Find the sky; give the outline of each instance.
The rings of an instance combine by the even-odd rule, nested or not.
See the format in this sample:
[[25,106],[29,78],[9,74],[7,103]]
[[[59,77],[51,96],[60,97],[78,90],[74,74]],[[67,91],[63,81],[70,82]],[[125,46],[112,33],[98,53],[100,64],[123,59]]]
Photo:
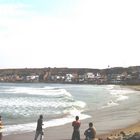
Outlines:
[[140,0],[0,0],[0,69],[7,68],[33,68],[56,67],[81,68],[98,68],[103,69],[109,67],[126,67],[140,65],[139,57],[140,39]]

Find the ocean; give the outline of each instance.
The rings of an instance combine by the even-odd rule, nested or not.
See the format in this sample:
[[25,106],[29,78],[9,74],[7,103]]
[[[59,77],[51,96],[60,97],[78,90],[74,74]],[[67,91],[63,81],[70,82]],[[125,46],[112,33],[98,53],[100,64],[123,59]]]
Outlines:
[[80,120],[88,119],[88,118],[92,119],[98,133],[105,133],[113,129],[122,128],[140,121],[140,92],[125,88],[121,86],[117,85],[87,85],[65,84],[59,84],[37,83],[0,83],[0,114],[2,118],[4,125],[4,135],[14,134],[33,131],[36,129],[36,123],[38,118],[41,113],[44,118],[44,128],[61,125],[72,122],[77,114],[80,118]]

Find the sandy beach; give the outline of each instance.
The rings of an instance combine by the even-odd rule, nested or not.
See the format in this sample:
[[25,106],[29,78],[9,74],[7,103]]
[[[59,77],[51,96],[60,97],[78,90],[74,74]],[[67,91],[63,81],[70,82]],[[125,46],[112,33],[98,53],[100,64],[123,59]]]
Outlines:
[[[60,126],[50,127],[44,130],[44,139],[49,140],[71,140],[71,138],[73,130],[71,123],[67,123],[69,124],[62,125]],[[127,134],[134,134],[136,132],[140,132],[140,122],[138,122],[132,125],[127,126],[127,127],[114,130],[111,130],[111,131],[104,134],[101,134],[97,131],[96,139],[101,138],[104,140],[108,137],[111,136],[117,136],[119,135],[121,131],[123,131]],[[29,140],[33,140],[35,135],[35,131],[33,132],[24,133],[18,134],[13,134],[5,136],[3,136],[3,140],[23,140],[27,139]],[[93,122],[94,125],[94,119],[93,121],[94,116],[91,116],[93,117],[83,120],[81,120],[81,125],[80,130],[81,140],[84,140],[84,130],[88,128],[88,124],[89,122]],[[134,89],[139,91],[140,87],[140,86],[122,86],[125,88],[130,88],[134,90]],[[106,126],[107,128],[107,125]]]
[[[66,124],[61,126],[54,127],[50,127],[44,130],[44,139],[53,140],[70,140],[71,138],[71,137],[73,130],[71,123]],[[29,139],[27,140],[31,139],[33,140],[34,138],[35,132],[36,131],[22,134],[17,134],[5,136],[4,135],[3,140],[22,140]],[[84,138],[84,134],[83,136],[84,131],[88,126],[88,122],[92,120],[89,119],[88,119],[81,121],[81,125],[80,130],[81,137],[82,139]]]
[[[44,139],[49,140],[71,140],[72,131],[72,127],[70,123],[68,124],[56,127],[52,127],[45,129],[44,134]],[[112,130],[112,131],[105,134],[98,134],[98,131],[97,134],[96,139],[101,138],[105,139],[110,136],[117,136],[119,135],[121,131],[123,131],[127,134],[134,134],[136,132],[140,132],[140,122],[137,123],[132,125],[125,128],[123,128],[116,130]],[[28,133],[18,134],[5,136],[4,135],[3,140],[26,140],[24,139],[33,140],[34,138],[35,132],[30,132]],[[88,119],[81,121],[81,129],[80,127],[81,140],[85,140],[83,139],[85,138],[83,134],[88,125],[88,122],[92,121],[90,120],[92,119]]]

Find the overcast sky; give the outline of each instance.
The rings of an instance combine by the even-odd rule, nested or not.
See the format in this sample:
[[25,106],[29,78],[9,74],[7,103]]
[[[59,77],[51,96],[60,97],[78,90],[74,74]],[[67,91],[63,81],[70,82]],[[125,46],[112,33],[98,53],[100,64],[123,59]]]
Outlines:
[[42,68],[47,67],[92,68],[107,68],[108,66],[112,67],[121,66],[125,67],[137,65],[140,65],[140,59],[139,61],[140,51],[140,0],[9,0],[0,0],[0,68]]

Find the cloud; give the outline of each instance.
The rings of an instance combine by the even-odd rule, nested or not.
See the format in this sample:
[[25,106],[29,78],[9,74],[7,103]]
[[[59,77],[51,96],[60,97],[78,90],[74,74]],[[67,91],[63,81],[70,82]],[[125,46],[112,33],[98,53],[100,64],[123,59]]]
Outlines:
[[15,16],[20,16],[27,15],[27,12],[24,10],[28,10],[26,9],[29,8],[29,5],[21,4],[0,4],[0,16],[4,17],[8,16],[6,17]]
[[72,11],[71,15],[64,15],[51,16],[39,13],[37,14],[30,10],[30,6],[22,4],[14,5],[1,5],[0,32],[0,44],[1,52],[3,52],[3,62],[7,63],[7,66],[9,66],[8,60],[12,66],[29,67],[37,67],[54,66],[81,67],[85,67],[102,68],[108,65],[115,66],[126,66],[139,64],[138,59],[138,51],[140,44],[139,40],[140,36],[140,22],[139,15],[140,11],[139,7],[140,5],[138,1],[133,2],[129,0],[127,1],[122,0],[114,1],[109,0],[105,1],[101,0],[98,1],[88,0],[87,1],[81,0],[81,2],[77,8]]

